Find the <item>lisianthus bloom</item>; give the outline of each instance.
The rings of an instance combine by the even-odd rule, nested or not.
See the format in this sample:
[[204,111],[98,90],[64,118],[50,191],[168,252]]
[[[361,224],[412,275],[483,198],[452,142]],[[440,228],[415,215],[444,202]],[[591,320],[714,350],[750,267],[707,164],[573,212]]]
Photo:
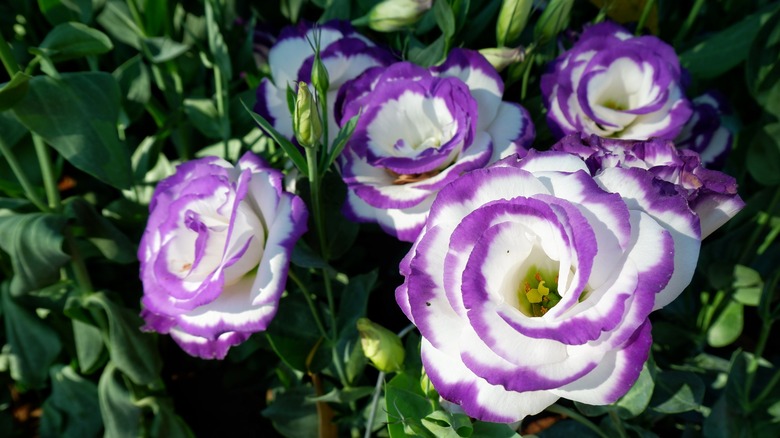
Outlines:
[[376,222],[387,232],[405,241],[413,241],[423,224],[429,208],[438,190],[466,171],[483,167],[511,154],[524,154],[535,134],[528,112],[518,104],[502,101],[504,84],[494,68],[478,52],[454,48],[442,65],[426,69],[408,62],[397,63],[387,68],[372,68],[344,87],[338,98],[337,109],[340,123],[361,112],[357,126],[340,159],[342,176],[349,188],[344,214],[356,221]]
[[733,133],[723,124],[723,117],[729,114],[730,110],[724,97],[719,93],[711,91],[692,99],[693,113],[675,140],[676,146],[683,149],[689,149],[698,153],[704,166],[713,169],[717,169],[722,167],[731,149],[733,140]]
[[292,117],[287,102],[287,91],[290,86],[295,92],[298,82],[311,83],[311,73],[315,55],[312,46],[318,38],[321,59],[328,72],[330,85],[327,93],[329,130],[329,142],[339,133],[333,114],[333,106],[339,89],[346,82],[356,77],[368,68],[387,65],[395,60],[388,51],[377,46],[354,30],[349,23],[335,20],[315,27],[310,23],[304,22],[285,28],[270,51],[268,57],[272,78],[264,78],[257,90],[257,101],[253,110],[270,122],[277,131],[288,138],[293,139]]
[[[580,157],[558,151],[540,152],[530,151],[525,158],[509,157],[487,168],[468,172],[441,190],[433,203],[427,222],[399,268],[406,280],[396,291],[397,302],[422,335],[421,355],[425,371],[441,397],[461,406],[468,415],[487,421],[510,423],[539,412],[561,397],[593,405],[612,404],[633,386],[647,358],[652,341],[648,316],[659,301],[670,302],[691,280],[700,248],[699,222],[680,193],[663,191],[649,171],[637,168],[609,168],[594,178]],[[681,252],[686,258],[671,257]]]
[[229,348],[246,340],[251,334],[265,329],[276,314],[279,299],[285,287],[291,252],[296,241],[306,231],[307,211],[301,199],[282,190],[282,173],[268,167],[252,153],[246,153],[235,167],[218,157],[207,157],[187,162],[179,166],[174,174],[158,184],[151,202],[149,219],[138,250],[144,292],[142,317],[147,321],[144,329],[169,334],[189,354],[203,358],[224,358]]
[[552,149],[574,153],[585,159],[592,173],[596,175],[611,167],[636,167],[649,170],[667,191],[676,191],[683,195],[701,222],[702,238],[706,237],[726,222],[744,207],[744,203],[737,193],[737,185],[734,178],[721,172],[704,168],[697,153],[690,150],[678,150],[672,141],[656,139],[641,141],[606,139],[593,135],[571,134],[553,145]]
[[671,139],[676,137],[691,115],[691,105],[684,95],[681,84],[681,71],[678,59],[672,47],[652,35],[635,37],[619,25],[609,22],[604,22],[586,28],[574,46],[557,58],[542,77],[541,84],[544,100],[548,110],[546,119],[557,137],[580,131],[605,137],[645,139],[652,137]]

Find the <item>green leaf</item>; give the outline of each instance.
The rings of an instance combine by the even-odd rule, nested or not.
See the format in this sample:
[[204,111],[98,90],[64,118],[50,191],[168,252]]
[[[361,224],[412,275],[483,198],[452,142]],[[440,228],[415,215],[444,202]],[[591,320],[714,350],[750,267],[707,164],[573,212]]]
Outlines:
[[[405,429],[405,425],[417,425],[422,428],[421,420],[433,412],[430,401],[423,395],[420,386],[419,378],[404,372],[399,373],[385,385],[385,400],[388,418],[388,431],[391,437],[403,437],[407,435]],[[429,431],[428,436],[434,436]]]
[[327,393],[317,397],[308,397],[306,401],[315,402],[319,401],[323,402],[344,403],[350,403],[370,395],[374,392],[374,387],[366,386],[360,387],[351,387],[342,389],[336,388]]
[[722,312],[709,328],[707,332],[707,340],[709,345],[715,347],[723,347],[732,343],[738,339],[742,332],[744,323],[744,307],[741,303],[731,300]]
[[62,345],[57,332],[42,320],[33,312],[17,304],[11,296],[6,283],[0,285],[0,296],[5,324],[5,335],[11,351],[8,352],[11,378],[29,388],[38,388],[43,387],[47,379],[50,364],[55,360],[61,351]]
[[43,416],[41,420],[41,436],[47,436],[70,437],[74,438],[91,437],[97,436],[103,425],[99,409],[97,386],[93,383],[78,375],[72,368],[61,365],[54,365],[50,371],[52,386],[52,395],[44,402]]
[[92,0],[38,0],[38,7],[48,22],[55,26],[61,23],[75,20],[83,23],[87,23],[91,20],[92,14]]
[[315,393],[310,386],[289,388],[285,390],[275,390],[273,394],[273,401],[262,411],[262,415],[272,421],[274,428],[286,437],[311,437],[318,436],[318,427],[319,423],[315,403],[306,401]]
[[[479,421],[475,421],[472,425],[473,428],[471,438],[506,438],[519,437],[519,435],[510,427],[506,424],[500,423],[495,423]],[[577,437],[583,437],[580,435],[576,435]],[[569,435],[574,437],[575,435]]]
[[449,437],[453,438],[468,437],[472,436],[473,427],[470,419],[466,414],[451,413],[441,410],[437,410],[422,419],[422,423],[425,428],[434,433],[436,437]]
[[101,375],[98,385],[99,402],[105,428],[104,437],[133,437],[140,436],[141,418],[142,410],[134,404],[131,392],[126,385],[122,375],[113,363],[109,362]]
[[378,276],[378,271],[375,269],[368,273],[352,277],[342,293],[339,308],[337,314],[337,323],[340,333],[344,333],[345,331],[356,332],[356,321],[360,318],[366,315],[367,311],[368,298],[376,283]]
[[194,438],[194,434],[181,417],[175,414],[171,400],[165,399],[153,398],[152,407],[154,415],[150,432],[150,436],[155,437],[178,438]]
[[214,139],[220,139],[228,137],[229,127],[222,122],[226,119],[221,118],[212,100],[203,98],[205,99],[184,99],[184,110],[186,114],[195,128],[207,137]]
[[694,373],[678,371],[665,371],[656,375],[655,388],[650,404],[654,411],[667,414],[673,414],[695,410],[699,410],[705,389],[704,384],[701,379]]
[[94,326],[77,319],[72,319],[74,339],[79,368],[82,373],[86,374],[90,374],[101,368],[108,356],[104,344],[103,334],[100,329]]
[[122,94],[127,101],[134,102],[142,105],[147,103],[151,96],[151,83],[148,69],[142,59],[141,55],[136,55],[118,67],[112,74],[118,83],[121,90]]
[[449,41],[455,34],[455,18],[451,7],[448,0],[436,0],[433,5],[433,10],[437,24],[442,31],[445,39]]
[[130,153],[120,141],[117,132],[118,113],[120,100],[118,84],[108,72],[83,72],[82,73],[62,74],[60,79],[42,76],[31,79],[29,92],[13,109],[20,121],[29,129],[42,137],[67,160],[76,167],[117,188],[129,188],[131,180]]
[[141,39],[141,42],[147,51],[151,62],[157,64],[172,60],[185,53],[190,49],[189,45],[177,42],[167,37],[154,37]]
[[655,384],[647,363],[645,363],[637,380],[629,391],[617,401],[614,405],[620,418],[627,419],[637,417],[645,411],[651,399]]
[[25,96],[29,88],[28,82],[32,77],[20,71],[14,74],[10,81],[4,84],[0,90],[0,111],[4,111],[12,107]]
[[752,306],[758,306],[761,298],[761,293],[763,286],[763,282],[758,272],[746,266],[740,265],[735,265],[734,270],[734,280],[732,286],[735,290],[733,299],[742,304]]
[[125,2],[120,0],[109,0],[97,18],[97,22],[110,34],[118,40],[138,50],[141,50],[141,37],[143,33],[135,23]]
[[750,173],[759,183],[769,186],[780,184],[780,123],[773,123],[764,126],[753,138],[748,150],[746,163]]
[[213,63],[220,70],[225,86],[232,77],[232,68],[227,46],[220,31],[218,24],[214,16],[214,12],[212,2],[206,0],[205,5],[206,26],[208,38],[209,50],[212,56]]
[[[270,343],[272,348],[283,361],[292,368],[301,371],[318,371],[326,367],[331,358],[330,349],[326,347],[309,309],[300,294],[304,292],[300,291],[283,299],[280,303],[278,311],[265,333]],[[314,349],[312,362],[307,368],[307,360]]]
[[107,327],[102,327],[104,331],[108,328],[108,347],[111,358],[115,365],[134,382],[141,385],[148,385],[159,381],[162,364],[156,348],[154,337],[149,334],[142,333],[139,328],[143,323],[140,317],[133,311],[117,304],[112,301],[101,291],[90,295],[84,300],[87,308],[103,311],[107,318]]
[[131,240],[108,220],[97,212],[91,204],[81,197],[75,197],[66,201],[66,212],[77,221],[75,230],[79,231],[79,237],[85,238],[96,247],[105,258],[115,263],[128,264],[136,261],[137,247]]
[[761,106],[768,112],[780,118],[780,8],[762,26],[752,43],[746,64],[746,77],[751,92]]
[[66,217],[60,215],[36,213],[0,217],[0,246],[11,258],[14,274],[10,284],[10,290],[13,295],[18,295],[55,283],[59,277],[59,269],[71,259],[62,250],[63,237],[62,232]]
[[301,239],[297,241],[291,256],[291,263],[302,268],[327,269],[332,269],[328,263]]
[[713,35],[709,35],[702,41],[679,55],[681,66],[689,71],[692,76],[702,78],[711,78],[721,75],[745,60],[752,43],[762,24],[766,22],[779,5],[774,3],[745,18],[737,23]]
[[410,61],[423,67],[429,67],[439,63],[446,55],[446,44],[447,40],[445,36],[441,35],[434,42],[427,46],[425,46],[420,43],[416,39],[412,39],[408,53],[409,61]]
[[275,142],[280,145],[302,174],[307,175],[309,174],[306,160],[296,146],[292,144],[289,140],[273,128],[271,124],[261,116],[255,113],[242,102],[247,112],[249,112],[255,122],[262,127],[265,132],[274,139]]
[[328,158],[324,167],[321,171],[322,173],[326,172],[331,165],[342,152],[346,144],[353,134],[360,115],[358,114],[349,119],[339,131],[333,143],[333,145],[329,153]]
[[106,53],[113,49],[113,45],[108,37],[103,33],[98,30],[77,22],[67,22],[58,25],[49,32],[38,48],[48,50],[48,55],[52,61],[61,61],[79,58],[81,57]]

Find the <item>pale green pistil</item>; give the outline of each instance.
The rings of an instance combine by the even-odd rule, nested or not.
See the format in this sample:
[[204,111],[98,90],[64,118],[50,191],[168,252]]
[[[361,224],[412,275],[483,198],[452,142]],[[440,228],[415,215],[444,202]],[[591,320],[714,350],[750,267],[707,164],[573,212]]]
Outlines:
[[539,271],[533,268],[528,273],[518,292],[518,297],[519,309],[528,316],[535,317],[539,317],[545,314],[561,300],[561,296],[557,292],[558,280],[557,276],[544,275]]

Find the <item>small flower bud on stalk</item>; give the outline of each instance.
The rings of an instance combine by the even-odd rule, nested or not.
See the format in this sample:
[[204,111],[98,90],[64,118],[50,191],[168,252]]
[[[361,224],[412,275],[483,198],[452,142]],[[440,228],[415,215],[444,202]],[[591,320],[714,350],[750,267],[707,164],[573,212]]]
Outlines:
[[427,11],[432,7],[432,0],[384,0],[374,6],[368,15],[368,26],[375,31],[384,32],[390,32],[399,30],[410,26],[417,22],[422,16]]
[[405,351],[398,336],[394,333],[366,318],[360,318],[357,322],[357,328],[360,336],[362,348],[365,355],[374,365],[379,370],[385,372],[394,372],[400,370],[405,357]]
[[317,105],[306,83],[301,81],[298,85],[298,90],[293,117],[293,127],[296,138],[301,146],[308,147],[314,147],[322,135],[322,124]]
[[520,36],[527,23],[531,10],[533,4],[533,0],[503,0],[496,26],[496,33],[497,41],[499,46],[504,46],[511,43]]
[[515,63],[522,62],[525,57],[524,47],[510,48],[504,47],[502,48],[487,48],[479,50],[479,53],[483,55],[492,66],[499,72],[503,70],[507,67]]
[[551,0],[540,17],[534,29],[534,36],[537,42],[542,43],[548,41],[553,38],[567,26],[569,21],[570,15],[574,0]]
[[330,81],[328,72],[321,59],[318,53],[315,57],[312,67],[311,76],[311,82],[319,96],[324,96],[330,88]]

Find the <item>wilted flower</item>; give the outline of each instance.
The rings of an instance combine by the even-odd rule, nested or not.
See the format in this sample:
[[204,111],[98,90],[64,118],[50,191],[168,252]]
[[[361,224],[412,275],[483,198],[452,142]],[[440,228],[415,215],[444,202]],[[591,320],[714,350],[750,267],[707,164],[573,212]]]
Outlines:
[[552,149],[574,153],[585,159],[593,175],[597,175],[607,169],[614,167],[636,167],[649,170],[658,180],[658,184],[663,185],[666,191],[681,193],[701,222],[701,230],[702,238],[706,237],[726,222],[744,207],[744,203],[737,193],[737,185],[735,179],[721,172],[702,168],[698,154],[692,151],[676,149],[673,142],[657,139],[638,141],[601,138],[595,135],[575,134],[565,137],[555,144]]
[[675,140],[676,147],[693,150],[699,154],[704,165],[709,168],[717,169],[722,167],[731,149],[733,140],[733,133],[723,124],[723,117],[729,114],[730,110],[723,96],[719,93],[711,91],[693,99],[693,113]]
[[368,14],[368,26],[375,31],[384,32],[391,32],[406,28],[417,22],[422,16],[427,11],[432,7],[432,0],[383,0],[375,5]]
[[618,25],[608,21],[587,27],[575,45],[556,60],[542,77],[541,83],[549,124],[556,136],[579,132],[617,138],[642,139],[653,137],[674,139],[691,115],[690,102],[685,98],[680,82],[681,72],[678,59],[672,47],[654,36],[635,37]]
[[483,167],[503,157],[517,153],[524,154],[535,133],[527,111],[517,104],[502,101],[504,84],[494,68],[477,52],[455,48],[442,65],[426,69],[407,62],[398,63],[386,68],[371,69],[344,88],[337,105],[340,123],[361,112],[355,131],[340,159],[342,176],[349,188],[345,214],[354,220],[376,222],[387,232],[407,241],[413,241],[423,224],[430,205],[437,191],[466,171]]
[[374,323],[367,318],[360,318],[357,322],[357,328],[360,336],[361,346],[365,356],[373,363],[375,367],[381,371],[388,372],[395,372],[401,370],[405,356],[405,351],[398,336],[380,325]]
[[[581,158],[562,152],[531,152],[523,160],[512,156],[486,168],[468,172],[441,190],[434,201],[426,225],[399,267],[406,280],[396,291],[397,302],[422,335],[422,361],[427,374],[442,397],[461,406],[468,415],[487,421],[510,423],[539,412],[561,397],[598,406],[614,402],[632,387],[646,361],[652,341],[648,316],[659,301],[668,302],[679,294],[692,278],[700,245],[699,224],[683,196],[656,186],[652,173],[639,168],[609,168],[593,179]],[[681,252],[686,258],[671,257]]]
[[224,358],[229,348],[244,341],[253,333],[264,330],[276,314],[279,299],[285,287],[291,251],[298,238],[306,231],[307,211],[301,199],[282,190],[282,173],[268,167],[252,153],[246,153],[235,167],[218,157],[208,157],[186,162],[178,167],[175,174],[159,182],[151,202],[149,219],[138,250],[144,291],[142,315],[146,321],[145,329],[169,334],[187,353],[204,358]]
[[334,139],[338,132],[333,113],[333,107],[339,88],[347,81],[353,79],[368,68],[387,65],[393,62],[394,58],[385,50],[376,46],[366,38],[355,31],[347,22],[331,21],[325,24],[314,27],[309,23],[302,22],[284,29],[268,55],[271,77],[263,79],[257,91],[257,101],[253,110],[270,122],[276,130],[290,139],[294,138],[292,118],[287,102],[287,89],[300,82],[312,83],[312,70],[315,56],[312,44],[319,40],[321,61],[327,70],[329,88],[326,96],[329,108],[328,115],[328,143]]

